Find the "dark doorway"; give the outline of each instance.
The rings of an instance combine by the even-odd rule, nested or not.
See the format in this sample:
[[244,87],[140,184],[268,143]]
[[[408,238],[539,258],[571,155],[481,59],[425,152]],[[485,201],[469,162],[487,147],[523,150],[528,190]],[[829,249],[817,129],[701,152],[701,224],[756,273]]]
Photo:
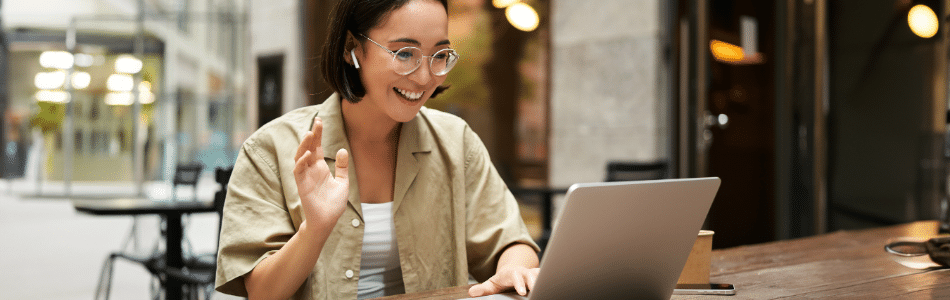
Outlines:
[[722,185],[708,217],[709,228],[717,232],[715,241],[716,247],[726,247],[772,240],[774,231],[773,175],[774,155],[774,86],[774,41],[768,33],[773,32],[774,1],[734,0],[718,0],[710,2],[710,40],[730,42],[745,48],[750,47],[742,41],[742,36],[750,34],[743,24],[753,23],[758,33],[754,38],[757,49],[751,58],[748,53],[742,62],[730,62],[717,59],[710,60],[710,74],[709,93],[706,101],[705,137],[711,137],[707,150],[709,175],[722,178]]
[[[676,21],[672,32],[678,36],[676,46],[679,58],[677,96],[674,100],[677,105],[680,137],[677,144],[679,177],[694,177],[713,176],[722,178],[722,184],[707,218],[707,228],[715,231],[714,248],[720,248],[775,240],[775,199],[774,194],[775,130],[775,54],[774,21],[776,13],[773,1],[736,0],[713,0],[709,1],[679,1]],[[737,57],[714,55],[716,48],[724,45],[743,53]]]
[[282,114],[282,94],[284,57],[281,53],[280,55],[266,56],[258,57],[258,127],[262,126],[268,122],[278,117]]

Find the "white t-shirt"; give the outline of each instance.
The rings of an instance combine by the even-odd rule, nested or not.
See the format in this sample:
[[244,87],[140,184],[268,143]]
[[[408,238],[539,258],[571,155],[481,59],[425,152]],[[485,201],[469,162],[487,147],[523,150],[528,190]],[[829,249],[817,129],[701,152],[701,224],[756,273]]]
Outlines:
[[384,203],[361,203],[365,227],[364,231],[358,287],[358,299],[372,298],[404,293],[404,288],[397,244],[393,230],[394,226],[392,215],[392,202]]

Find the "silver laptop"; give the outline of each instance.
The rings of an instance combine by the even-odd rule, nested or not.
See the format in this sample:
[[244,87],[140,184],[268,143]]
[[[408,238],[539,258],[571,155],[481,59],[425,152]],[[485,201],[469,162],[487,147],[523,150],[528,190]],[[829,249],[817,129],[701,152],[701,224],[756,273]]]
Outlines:
[[[567,192],[565,205],[540,264],[540,272],[533,290],[528,293],[528,299],[669,299],[695,240],[721,183],[719,178],[698,178],[649,181],[574,184]],[[477,298],[478,299],[526,299],[513,293]]]

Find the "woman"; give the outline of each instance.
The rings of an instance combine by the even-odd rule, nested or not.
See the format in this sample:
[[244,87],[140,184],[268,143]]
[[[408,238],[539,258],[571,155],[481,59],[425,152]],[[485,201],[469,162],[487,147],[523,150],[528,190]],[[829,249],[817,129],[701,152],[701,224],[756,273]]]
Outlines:
[[462,119],[422,107],[426,101],[445,89],[441,85],[458,58],[447,39],[447,5],[445,0],[343,0],[335,10],[323,57],[323,75],[336,93],[320,105],[297,109],[263,126],[244,143],[228,186],[218,260],[216,290],[253,299],[325,299],[364,298],[466,285],[470,275],[483,283],[473,286],[468,293],[473,296],[496,293],[512,287],[523,296],[533,285],[538,272],[538,249],[528,235],[514,199],[494,169],[482,143]]

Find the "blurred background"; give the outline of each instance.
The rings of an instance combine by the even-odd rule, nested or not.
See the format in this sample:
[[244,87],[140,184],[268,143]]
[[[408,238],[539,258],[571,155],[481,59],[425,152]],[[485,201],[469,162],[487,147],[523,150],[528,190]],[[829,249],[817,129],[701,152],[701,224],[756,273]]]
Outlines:
[[[445,81],[453,87],[426,106],[461,116],[484,141],[499,172],[522,203],[522,214],[537,239],[556,217],[562,190],[573,183],[604,181],[624,172],[645,178],[721,177],[723,182],[704,227],[716,231],[715,249],[808,236],[839,230],[875,227],[929,219],[947,219],[948,106],[948,0],[602,0],[450,0],[449,38],[463,59]],[[157,216],[93,216],[76,212],[71,201],[124,198],[168,199],[183,194],[194,200],[211,200],[219,187],[213,170],[231,166],[244,139],[263,124],[293,109],[321,103],[330,93],[317,68],[333,0],[0,0],[0,187],[0,237],[16,246],[0,246],[0,269],[18,271],[0,274],[0,299],[92,299],[103,260],[130,235],[149,243],[160,238],[163,221]],[[114,271],[113,298],[146,299],[156,295],[156,281],[140,266],[119,264]],[[214,251],[217,237],[217,215],[199,214],[186,218],[186,240],[195,252]],[[201,166],[197,183],[180,192],[173,183],[180,166]],[[546,199],[553,199],[553,217],[545,217]],[[50,281],[68,288],[49,289]]]

